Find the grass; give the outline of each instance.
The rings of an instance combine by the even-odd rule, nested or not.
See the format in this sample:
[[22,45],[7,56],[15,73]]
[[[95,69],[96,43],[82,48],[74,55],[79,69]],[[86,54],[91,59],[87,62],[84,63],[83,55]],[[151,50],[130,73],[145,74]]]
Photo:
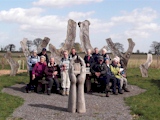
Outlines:
[[[6,118],[10,116],[16,108],[23,104],[24,100],[22,98],[14,96],[4,93],[0,92],[0,116],[0,120],[6,120]],[[0,76],[0,91],[5,87],[8,87],[15,84],[20,83],[26,83],[28,82],[28,78],[27,73],[21,73],[14,77],[12,75],[12,77],[7,75],[3,76]]]
[[126,103],[129,105],[132,111],[131,114],[133,114],[135,117],[135,119],[142,120],[159,120],[160,118],[160,71],[156,69],[150,69],[148,73],[149,73],[149,77],[147,78],[142,78],[140,72],[141,71],[137,68],[133,69],[128,69],[128,80],[130,84],[136,85],[146,90],[147,91],[139,95],[130,97],[129,98],[125,98]]

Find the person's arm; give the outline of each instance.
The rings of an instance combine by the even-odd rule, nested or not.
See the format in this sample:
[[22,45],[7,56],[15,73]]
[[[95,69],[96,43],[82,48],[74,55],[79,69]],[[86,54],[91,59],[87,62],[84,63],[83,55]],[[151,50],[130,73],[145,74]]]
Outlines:
[[44,72],[47,78],[47,76],[52,76],[54,74],[48,71],[48,66],[46,66]]
[[32,70],[32,80],[36,79],[35,78],[36,75],[37,77],[38,73],[36,73],[38,67],[38,63],[36,63]]
[[30,55],[27,60],[27,63],[30,68],[32,65],[30,58],[31,59]]
[[95,74],[95,65],[94,63],[91,67],[90,72],[93,74]]

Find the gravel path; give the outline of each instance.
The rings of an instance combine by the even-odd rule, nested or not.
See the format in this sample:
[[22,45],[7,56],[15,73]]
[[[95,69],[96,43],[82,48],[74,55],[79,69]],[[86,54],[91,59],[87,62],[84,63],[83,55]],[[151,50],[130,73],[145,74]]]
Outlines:
[[16,109],[12,115],[14,117],[22,118],[25,120],[131,120],[132,116],[130,115],[130,111],[128,105],[127,107],[124,101],[124,97],[127,97],[136,95],[141,93],[145,91],[145,90],[139,88],[139,87],[131,85],[128,85],[128,87],[131,91],[131,92],[116,96],[111,94],[109,98],[104,97],[100,96],[103,94],[98,94],[98,93],[93,95],[85,94],[86,105],[87,111],[85,114],[81,114],[75,113],[74,114],[67,112],[68,97],[55,94],[51,94],[50,96],[44,94],[28,93],[30,94],[22,92],[24,89],[25,84],[17,84],[13,86],[8,88],[3,88],[3,92],[16,96],[22,97],[25,101],[23,105]]

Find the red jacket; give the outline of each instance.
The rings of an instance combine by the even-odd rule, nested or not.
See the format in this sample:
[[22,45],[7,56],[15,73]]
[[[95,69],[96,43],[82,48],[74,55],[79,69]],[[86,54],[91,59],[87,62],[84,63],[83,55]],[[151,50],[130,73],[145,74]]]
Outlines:
[[43,63],[39,62],[37,63],[36,63],[32,71],[32,75],[35,75],[37,77],[43,77],[44,75],[44,71],[46,66],[46,62]]

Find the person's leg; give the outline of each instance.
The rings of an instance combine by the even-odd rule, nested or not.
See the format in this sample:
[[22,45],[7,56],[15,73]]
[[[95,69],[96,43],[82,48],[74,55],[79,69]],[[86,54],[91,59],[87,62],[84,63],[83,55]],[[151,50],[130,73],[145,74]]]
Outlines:
[[124,84],[123,83],[123,88],[125,92],[130,92],[127,87],[127,80],[124,76],[123,78]]
[[112,83],[112,88],[113,94],[117,95],[116,88],[117,81],[115,77],[111,76],[113,77],[110,78]]
[[85,81],[86,85],[86,91],[87,93],[91,91],[91,78],[87,73],[86,78],[86,83]]
[[69,95],[70,85],[70,80],[69,75],[67,70],[66,73],[66,93],[64,94]]
[[31,89],[31,85],[33,85],[32,75],[32,71],[29,71],[29,77],[30,81],[28,85],[27,83],[26,90],[27,94]]
[[66,72],[64,71],[62,72],[61,73],[61,81],[62,93],[60,94],[65,95],[66,85]]
[[121,79],[116,78],[117,81],[118,91],[119,94],[123,94],[121,87],[121,81],[120,83]]
[[54,82],[56,89],[56,93],[60,94],[59,93],[60,89],[60,85],[58,79],[59,78],[54,78]]
[[53,85],[53,78],[47,78],[46,80],[49,82],[47,88],[47,94],[50,95],[51,94],[51,90]]

